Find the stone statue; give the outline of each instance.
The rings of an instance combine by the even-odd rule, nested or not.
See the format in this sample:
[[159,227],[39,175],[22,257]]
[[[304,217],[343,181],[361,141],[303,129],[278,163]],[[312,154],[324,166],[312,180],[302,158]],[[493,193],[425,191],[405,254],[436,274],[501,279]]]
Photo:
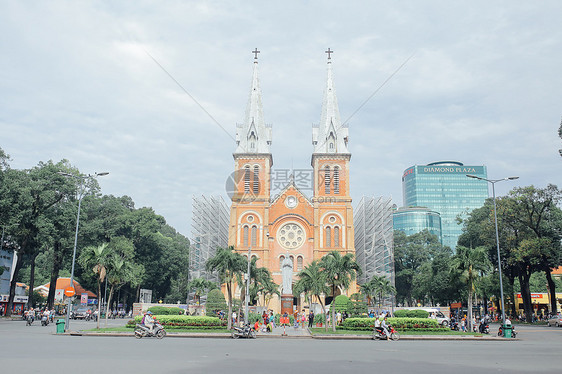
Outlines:
[[282,264],[282,295],[292,295],[292,285],[293,267],[293,263],[289,256],[286,256]]

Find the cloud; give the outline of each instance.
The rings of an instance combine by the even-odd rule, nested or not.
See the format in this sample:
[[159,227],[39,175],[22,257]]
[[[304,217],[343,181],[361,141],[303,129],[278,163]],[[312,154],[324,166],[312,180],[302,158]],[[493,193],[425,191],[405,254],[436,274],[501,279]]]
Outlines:
[[[193,194],[224,194],[224,182],[233,169],[235,123],[243,121],[250,83],[254,48],[258,47],[265,121],[273,124],[273,168],[310,168],[311,124],[319,122],[326,71],[325,50],[330,46],[342,121],[349,117],[413,53],[413,58],[350,119],[351,187],[355,202],[363,195],[391,195],[396,205],[401,205],[401,174],[410,165],[453,159],[470,164],[486,164],[491,178],[517,174],[522,178],[508,186],[498,186],[499,194],[516,185],[560,183],[557,130],[560,120],[560,70],[562,30],[558,19],[562,6],[554,0],[535,4],[516,0],[508,6],[482,1],[447,3],[437,1],[400,3],[316,1],[304,3],[281,3],[208,1],[168,2],[164,7],[151,2],[80,2],[54,1],[31,4],[13,1],[0,4],[0,47],[4,51],[0,66],[0,146],[13,157],[12,167],[27,168],[41,161],[67,159],[83,172],[108,171],[112,174],[99,180],[104,194],[130,195],[138,206],[151,206],[181,233],[190,236],[191,200]],[[151,59],[147,52],[195,98],[196,103]]]

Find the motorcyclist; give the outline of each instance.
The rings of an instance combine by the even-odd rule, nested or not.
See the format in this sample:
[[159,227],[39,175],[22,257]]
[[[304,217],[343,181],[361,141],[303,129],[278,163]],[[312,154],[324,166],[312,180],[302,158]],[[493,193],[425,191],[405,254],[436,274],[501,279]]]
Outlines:
[[387,317],[385,313],[383,320],[380,322],[380,326],[384,333],[388,341],[390,341],[390,334],[388,330],[388,326],[386,323]]
[[31,318],[32,323],[33,322],[35,318],[35,312],[33,307],[31,307],[28,312],[27,315],[28,318]]
[[143,318],[143,320],[142,322],[144,326],[146,326],[151,334],[153,333],[154,325],[154,319],[152,315],[152,312],[148,311],[147,311]]

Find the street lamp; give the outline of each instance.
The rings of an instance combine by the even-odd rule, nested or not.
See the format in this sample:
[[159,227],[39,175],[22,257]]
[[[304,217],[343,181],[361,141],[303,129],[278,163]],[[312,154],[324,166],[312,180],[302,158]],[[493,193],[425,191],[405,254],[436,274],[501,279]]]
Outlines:
[[[74,243],[72,265],[71,272],[70,287],[74,287],[74,276],[75,262],[77,246],[77,240],[78,234],[80,213],[81,207],[81,201],[84,195],[85,190],[84,181],[94,179],[99,176],[104,176],[109,174],[108,172],[104,172],[85,175],[75,175],[68,173],[62,172],[58,172],[58,174],[66,177],[73,178],[80,180],[79,200]],[[71,297],[68,297],[68,302],[65,329],[67,331],[69,330],[69,326],[71,305]],[[98,304],[100,301],[100,295],[98,295]]]
[[[250,234],[250,244],[248,252],[248,259],[246,279],[245,303],[245,325],[249,325],[249,291],[250,279],[251,259],[252,241],[252,237]],[[256,231],[256,237],[257,235],[257,229]]]
[[502,315],[502,325],[505,325],[506,318],[505,317],[505,310],[504,299],[503,286],[501,265],[498,228],[497,219],[496,197],[495,194],[495,183],[502,181],[511,180],[515,180],[519,178],[518,176],[507,177],[501,179],[491,180],[473,175],[467,174],[467,177],[485,181],[492,185],[493,197],[494,212],[495,230],[497,250],[498,262],[498,268],[500,284],[501,303]]

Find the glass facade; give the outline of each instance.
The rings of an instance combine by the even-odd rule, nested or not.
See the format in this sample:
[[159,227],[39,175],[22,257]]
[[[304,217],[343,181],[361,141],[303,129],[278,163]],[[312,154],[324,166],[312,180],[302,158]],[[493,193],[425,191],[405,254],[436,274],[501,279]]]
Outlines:
[[426,229],[432,234],[436,235],[442,244],[442,235],[441,218],[439,213],[424,207],[414,207],[406,208],[404,207],[397,210],[393,213],[393,224],[394,230],[398,230],[402,231],[409,236],[420,232]]
[[449,161],[443,161],[421,166],[413,166],[405,170],[402,179],[404,207],[426,207],[440,214],[441,222],[442,243],[454,250],[456,246],[458,238],[462,232],[462,224],[458,224],[458,218],[465,219],[471,210],[482,207],[485,201],[489,197],[488,190],[488,182],[466,177],[469,174],[487,179],[487,171],[485,166],[466,166],[459,162]]

